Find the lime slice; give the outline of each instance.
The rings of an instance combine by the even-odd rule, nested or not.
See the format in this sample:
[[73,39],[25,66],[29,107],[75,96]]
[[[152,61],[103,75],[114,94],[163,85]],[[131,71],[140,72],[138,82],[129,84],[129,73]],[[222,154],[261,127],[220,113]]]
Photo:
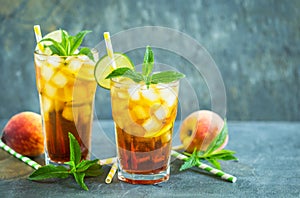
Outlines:
[[[46,38],[51,38],[58,42],[62,42],[60,41],[62,40],[61,33],[62,35],[61,30],[56,30],[54,31],[49,33],[43,37],[43,39]],[[45,47],[44,55],[45,54],[50,55],[52,54],[51,50],[47,47]],[[49,45],[52,43],[48,41],[46,41],[41,43],[45,46],[45,45]],[[37,44],[35,50],[38,50],[38,47]],[[67,34],[68,34],[65,30],[64,32]]]
[[[110,89],[110,79],[105,79],[107,75],[111,73],[114,69],[111,64],[111,59],[106,55],[107,56],[103,56],[96,64],[94,72],[94,75],[97,82],[100,86],[106,89]],[[114,58],[116,65],[117,68],[123,67],[127,67],[132,69],[135,67],[134,66],[131,60],[126,55],[119,53],[114,53]]]

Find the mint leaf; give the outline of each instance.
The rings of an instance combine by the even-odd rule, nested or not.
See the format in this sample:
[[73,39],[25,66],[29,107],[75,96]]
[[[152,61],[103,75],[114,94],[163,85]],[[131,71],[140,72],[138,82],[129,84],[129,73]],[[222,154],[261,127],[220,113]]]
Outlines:
[[84,37],[87,36],[85,35],[89,33],[92,31],[85,30],[83,31],[82,31],[76,34],[74,40],[72,42],[71,51],[70,49],[70,54],[73,54],[74,53],[76,49],[78,49],[82,42]]
[[129,78],[136,82],[139,82],[143,80],[143,76],[139,73],[135,72],[136,71],[129,69],[131,68],[124,67],[120,67],[122,68],[118,68],[112,71],[105,79],[113,78],[122,76],[125,77]]
[[163,83],[169,83],[180,79],[185,77],[185,75],[181,73],[174,71],[164,71],[162,72],[153,74],[152,77],[151,82],[152,84]]
[[81,151],[80,146],[76,139],[73,135],[73,134],[69,132],[68,134],[69,138],[70,148],[70,161],[73,161],[75,165],[75,166],[80,162],[81,158]]
[[180,167],[180,171],[182,171],[188,169],[192,167],[197,166],[201,163],[198,162],[200,162],[198,158],[197,157],[197,151],[195,148],[191,156],[186,160],[185,160],[184,164]]
[[80,173],[78,172],[73,174],[76,182],[85,190],[88,191],[88,187],[85,185],[84,181],[85,173],[80,172]]
[[214,166],[216,166],[214,167],[220,170],[221,170],[221,165],[220,164],[216,159],[212,158],[207,158],[206,160],[212,164]]
[[222,145],[225,141],[228,134],[227,122],[225,118],[224,123],[224,125],[221,131],[218,136],[214,139],[208,147],[205,153],[211,153],[213,152]]
[[[40,41],[41,42],[47,41],[52,42],[52,46],[57,49],[55,50],[59,52],[60,53],[56,55],[65,56],[67,55],[67,51],[66,50],[62,45],[62,44],[58,42],[51,38],[45,38]],[[54,54],[53,50],[52,53],[53,54]]]
[[69,36],[65,31],[61,30],[60,29],[61,33],[61,39],[62,39],[61,43],[62,47],[66,50],[67,54],[69,54],[69,47],[70,49],[69,38],[68,40]]
[[98,176],[102,174],[103,173],[102,166],[99,164],[94,164],[88,168],[85,172],[85,175],[88,176]]
[[154,59],[154,55],[152,50],[150,46],[147,46],[146,49],[144,57],[143,65],[142,70],[142,74],[147,77],[150,75],[153,69]]
[[81,48],[78,54],[79,55],[85,55],[89,57],[92,61],[96,61],[94,60],[94,56],[92,52],[89,48],[85,47],[84,47],[82,48]]
[[99,160],[97,159],[93,160],[82,160],[76,167],[77,172],[82,172],[86,170],[95,164],[97,164]]
[[53,178],[67,178],[69,175],[68,169],[66,167],[62,166],[56,166],[49,164],[51,165],[43,166],[41,167],[31,174],[29,177],[30,180],[39,180]]

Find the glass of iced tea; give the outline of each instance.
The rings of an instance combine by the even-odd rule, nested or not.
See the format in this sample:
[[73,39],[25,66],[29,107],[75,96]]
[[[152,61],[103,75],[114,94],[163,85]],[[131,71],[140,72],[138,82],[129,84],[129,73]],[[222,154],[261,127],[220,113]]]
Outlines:
[[77,139],[81,147],[82,159],[88,159],[90,151],[93,113],[94,98],[97,84],[94,79],[94,67],[98,54],[93,52],[94,60],[85,55],[71,55],[67,56],[51,55],[46,53],[42,53],[37,50],[34,53],[34,62],[36,74],[36,82],[39,95],[41,116],[42,114],[43,127],[45,138],[45,158],[46,164],[53,164],[58,165],[70,161],[70,153],[68,132],[71,132]]
[[112,116],[114,121],[116,144],[118,163],[118,176],[119,180],[134,184],[154,184],[169,180],[170,171],[170,156],[174,123],[177,114],[177,110],[179,86],[179,80],[186,75],[176,71],[167,71],[153,72],[154,62],[154,54],[150,46],[147,46],[142,67],[142,72],[137,71],[131,60],[126,54],[115,53],[112,57],[106,56],[101,58],[97,63],[95,69],[95,78],[98,84],[103,88],[110,89],[111,97]]
[[117,151],[119,166],[118,178],[123,181],[135,184],[152,184],[161,182],[169,179],[169,171],[170,155],[172,140],[172,135],[174,123],[176,117],[177,109],[178,93],[179,81],[163,84],[152,84],[148,87],[144,84],[134,82],[125,78],[111,81],[111,92],[112,114],[115,125],[116,142],[117,146]]

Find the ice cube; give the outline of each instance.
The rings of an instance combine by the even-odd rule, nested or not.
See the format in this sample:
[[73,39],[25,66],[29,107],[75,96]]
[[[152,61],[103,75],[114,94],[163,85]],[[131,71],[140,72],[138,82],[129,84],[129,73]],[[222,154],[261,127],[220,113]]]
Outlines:
[[53,108],[53,103],[51,99],[45,96],[43,96],[42,99],[42,106],[44,114],[48,114]]
[[148,133],[149,132],[153,132],[157,131],[162,127],[162,123],[158,121],[155,117],[151,117],[145,121],[142,125]]
[[127,92],[123,91],[118,91],[117,93],[117,97],[123,99],[127,99],[129,95],[128,94]]
[[63,88],[64,90],[64,97],[65,101],[72,101],[73,95],[73,86],[70,86],[68,85]]
[[169,109],[166,107],[162,105],[154,112],[154,116],[155,115],[157,119],[162,120],[168,117],[170,113],[169,114]]
[[42,68],[41,66],[41,75],[46,81],[50,80],[53,74],[54,74],[54,70],[51,68],[47,66],[43,66]]
[[164,89],[160,89],[160,92],[159,90],[162,99],[164,100],[167,105],[167,106],[171,107],[172,106],[176,103],[177,99],[177,93],[175,93],[175,91],[173,89],[169,88],[162,88]]
[[58,72],[53,76],[52,81],[57,87],[61,88],[65,86],[68,81],[67,77],[61,72],[60,71]]
[[136,86],[134,86],[129,88],[128,91],[128,92],[130,96],[131,100],[139,100],[140,98],[140,94],[139,89],[140,85]]
[[45,94],[51,98],[53,98],[57,95],[56,94],[57,89],[55,87],[48,83],[46,83],[44,87],[44,90],[43,90]]
[[82,64],[82,63],[78,58],[74,58],[70,60],[69,65],[70,70],[74,71],[75,72],[76,72],[81,68]]
[[66,119],[70,121],[74,121],[73,113],[72,108],[71,106],[65,106],[63,109],[62,116]]
[[139,105],[137,105],[133,107],[132,112],[135,118],[136,117],[138,119],[147,119],[149,116],[149,112],[147,112],[147,110],[141,106]]
[[142,96],[146,99],[152,102],[159,100],[159,96],[155,91],[154,89],[150,87],[149,89],[147,88],[143,89],[140,91]]
[[59,56],[49,56],[47,61],[48,63],[49,64],[53,67],[55,68],[59,66],[63,61]]

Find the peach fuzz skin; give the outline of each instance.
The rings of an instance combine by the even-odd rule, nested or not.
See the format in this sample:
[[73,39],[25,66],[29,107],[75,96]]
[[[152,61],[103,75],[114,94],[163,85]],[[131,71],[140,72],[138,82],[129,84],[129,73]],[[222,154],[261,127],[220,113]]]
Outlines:
[[17,152],[23,155],[32,157],[40,155],[44,153],[44,137],[42,131],[42,122],[41,117],[39,114],[32,112],[22,112],[17,114],[10,118],[3,130],[2,141],[7,145]]

